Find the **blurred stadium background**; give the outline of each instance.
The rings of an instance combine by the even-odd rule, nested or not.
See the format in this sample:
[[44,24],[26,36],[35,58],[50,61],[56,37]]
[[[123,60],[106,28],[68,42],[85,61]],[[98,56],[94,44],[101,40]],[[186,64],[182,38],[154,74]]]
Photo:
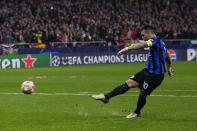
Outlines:
[[[0,80],[1,84],[0,93],[1,112],[0,119],[0,130],[4,131],[8,130],[41,131],[63,131],[69,130],[78,131],[82,130],[87,131],[119,130],[152,131],[193,131],[197,130],[196,105],[197,91],[196,87],[197,43],[197,4],[196,0],[0,0]],[[95,93],[104,93],[125,81],[129,77],[144,67],[147,57],[147,50],[133,51],[119,58],[116,55],[117,51],[136,42],[141,42],[140,29],[145,24],[152,25],[156,30],[157,35],[164,40],[170,52],[175,70],[175,77],[172,81],[166,76],[164,83],[148,99],[148,103],[144,110],[141,118],[133,120],[126,120],[125,116],[135,108],[138,93],[137,89],[131,90],[126,94],[114,99],[107,105],[95,102],[89,96]],[[25,95],[21,93],[20,88],[21,83],[26,80],[32,80],[36,86],[36,91],[31,95]],[[66,65],[81,65],[79,66],[64,66]]]
[[[0,12],[0,44],[9,44],[13,43],[17,45],[28,45],[34,43],[38,43],[34,46],[45,43],[39,47],[45,47],[45,45],[50,48],[55,43],[67,44],[72,43],[70,46],[78,46],[98,44],[101,43],[105,45],[124,45],[126,40],[128,42],[141,39],[140,34],[140,29],[142,25],[147,24],[154,26],[158,35],[162,38],[167,40],[170,39],[169,43],[173,43],[172,40],[177,41],[181,39],[197,39],[197,21],[196,14],[197,16],[196,1],[194,0],[165,0],[167,1],[159,0],[1,0],[0,3],[1,7]],[[181,43],[191,43],[191,40],[181,40]],[[77,45],[71,42],[79,42]],[[34,47],[33,45],[24,47]],[[88,43],[84,44],[82,43],[88,41]]]

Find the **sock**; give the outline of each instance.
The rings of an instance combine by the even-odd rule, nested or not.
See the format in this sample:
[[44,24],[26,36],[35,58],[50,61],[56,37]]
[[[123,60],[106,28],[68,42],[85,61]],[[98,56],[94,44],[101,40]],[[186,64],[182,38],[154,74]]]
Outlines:
[[106,94],[105,95],[106,99],[110,99],[112,97],[116,96],[120,94],[122,94],[129,90],[129,88],[127,84],[126,83],[122,84],[122,85],[117,87],[113,90],[110,92]]
[[142,95],[138,97],[137,108],[134,112],[137,114],[140,114],[141,109],[143,108],[146,103],[146,95]]

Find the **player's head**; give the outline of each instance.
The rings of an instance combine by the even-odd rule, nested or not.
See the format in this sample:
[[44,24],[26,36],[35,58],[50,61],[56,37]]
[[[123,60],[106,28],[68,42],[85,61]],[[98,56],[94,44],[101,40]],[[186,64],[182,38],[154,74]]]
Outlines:
[[155,36],[155,32],[153,27],[149,25],[145,25],[141,30],[141,33],[142,39],[146,41],[154,37]]

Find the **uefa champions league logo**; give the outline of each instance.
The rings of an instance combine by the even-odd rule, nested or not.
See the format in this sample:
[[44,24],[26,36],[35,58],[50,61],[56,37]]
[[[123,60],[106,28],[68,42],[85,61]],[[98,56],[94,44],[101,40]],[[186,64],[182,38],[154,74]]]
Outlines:
[[53,65],[51,66],[60,66],[61,60],[60,62],[60,57],[58,56],[53,56],[51,64]]

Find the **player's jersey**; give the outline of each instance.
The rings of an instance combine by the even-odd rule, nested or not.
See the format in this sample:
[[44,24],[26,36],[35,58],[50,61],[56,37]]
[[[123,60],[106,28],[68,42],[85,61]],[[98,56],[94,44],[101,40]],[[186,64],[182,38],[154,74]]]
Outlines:
[[148,61],[145,67],[146,70],[147,68],[150,73],[159,74],[164,74],[166,72],[165,67],[166,52],[167,50],[165,45],[163,41],[157,37],[154,37],[154,38],[147,41],[146,40],[148,47],[150,47],[148,55]]

